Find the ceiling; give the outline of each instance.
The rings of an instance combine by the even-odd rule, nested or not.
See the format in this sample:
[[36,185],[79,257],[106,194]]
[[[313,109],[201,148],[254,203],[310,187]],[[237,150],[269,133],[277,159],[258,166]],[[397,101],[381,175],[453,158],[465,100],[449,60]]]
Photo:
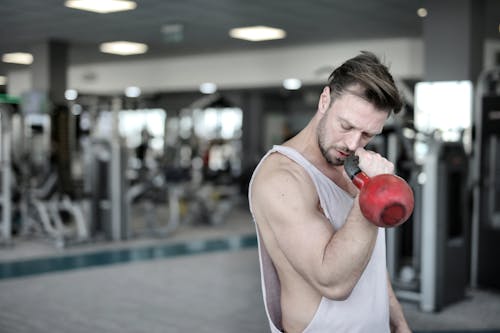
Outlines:
[[[29,51],[32,46],[50,40],[60,40],[69,42],[69,64],[75,64],[185,55],[210,52],[255,49],[322,42],[331,42],[355,39],[394,37],[418,37],[422,35],[422,21],[415,13],[424,0],[370,0],[366,1],[344,0],[156,0],[137,0],[137,10],[106,14],[99,14],[63,7],[64,0],[2,0],[0,7],[0,53]],[[287,30],[287,39],[255,43],[230,38],[228,32],[231,28],[252,25],[267,25]],[[98,43],[115,40],[124,40],[147,43],[150,49],[146,55],[124,57],[99,53]],[[500,0],[486,0],[485,28],[487,37],[500,39],[498,28],[500,21]],[[162,32],[162,27],[168,24],[183,24],[182,41],[170,41]],[[0,75],[5,75],[9,69],[25,68],[24,66],[0,63]]]

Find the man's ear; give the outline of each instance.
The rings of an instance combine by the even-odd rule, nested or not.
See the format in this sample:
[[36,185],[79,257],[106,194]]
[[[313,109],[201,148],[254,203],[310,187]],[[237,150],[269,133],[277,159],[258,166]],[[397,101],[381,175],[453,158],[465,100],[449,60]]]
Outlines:
[[324,114],[328,109],[330,105],[331,100],[330,89],[327,85],[323,90],[320,96],[318,104],[318,111],[322,114]]

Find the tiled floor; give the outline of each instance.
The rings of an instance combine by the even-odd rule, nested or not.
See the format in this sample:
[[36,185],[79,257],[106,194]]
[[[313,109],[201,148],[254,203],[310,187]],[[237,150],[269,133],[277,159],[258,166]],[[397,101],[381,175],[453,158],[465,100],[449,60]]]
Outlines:
[[[0,332],[12,333],[35,332],[110,332],[257,332],[268,332],[262,301],[254,228],[247,211],[243,205],[232,211],[225,224],[212,227],[204,225],[185,225],[167,239],[149,238],[139,238],[128,242],[79,245],[62,251],[45,241],[18,242],[13,249],[0,249],[0,265],[11,262],[57,257],[60,262],[73,262],[75,269],[49,271],[42,274],[0,278]],[[419,332],[500,332],[500,295],[492,292],[475,290],[468,292],[469,297],[464,301],[448,307],[436,314],[422,313],[414,304],[404,303],[404,309],[412,329]],[[102,265],[86,265],[88,258],[99,254],[118,259]],[[170,253],[167,249],[175,248],[184,243],[180,248],[184,255],[180,256]],[[69,256],[74,261],[65,261]]]

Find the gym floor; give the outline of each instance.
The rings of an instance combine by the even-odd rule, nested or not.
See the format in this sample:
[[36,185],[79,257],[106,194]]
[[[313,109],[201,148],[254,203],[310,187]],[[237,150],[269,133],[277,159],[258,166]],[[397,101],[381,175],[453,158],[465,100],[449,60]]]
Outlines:
[[[124,242],[81,244],[61,250],[46,240],[18,240],[13,247],[0,249],[0,332],[10,333],[37,332],[107,332],[111,333],[148,332],[269,332],[261,296],[259,269],[254,226],[243,199],[231,212],[224,223],[216,226],[189,224],[183,225],[173,234],[166,238],[142,237]],[[500,293],[484,290],[469,290],[465,300],[447,307],[438,313],[431,314],[420,312],[416,304],[402,303],[411,328],[416,332],[464,332],[486,333],[500,332]]]

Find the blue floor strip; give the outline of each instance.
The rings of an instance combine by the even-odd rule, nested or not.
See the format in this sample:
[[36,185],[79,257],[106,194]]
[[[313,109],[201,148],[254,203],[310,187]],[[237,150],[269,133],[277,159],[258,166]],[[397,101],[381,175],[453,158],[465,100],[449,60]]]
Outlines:
[[121,263],[150,260],[162,258],[182,256],[221,251],[231,251],[248,248],[253,248],[257,246],[256,234],[236,236],[220,239],[204,240],[173,244],[151,246],[140,248],[109,250],[90,253],[47,258],[33,259],[21,261],[9,262],[0,263],[0,279],[6,279],[37,275],[47,273],[65,271],[98,266],[103,266]]

